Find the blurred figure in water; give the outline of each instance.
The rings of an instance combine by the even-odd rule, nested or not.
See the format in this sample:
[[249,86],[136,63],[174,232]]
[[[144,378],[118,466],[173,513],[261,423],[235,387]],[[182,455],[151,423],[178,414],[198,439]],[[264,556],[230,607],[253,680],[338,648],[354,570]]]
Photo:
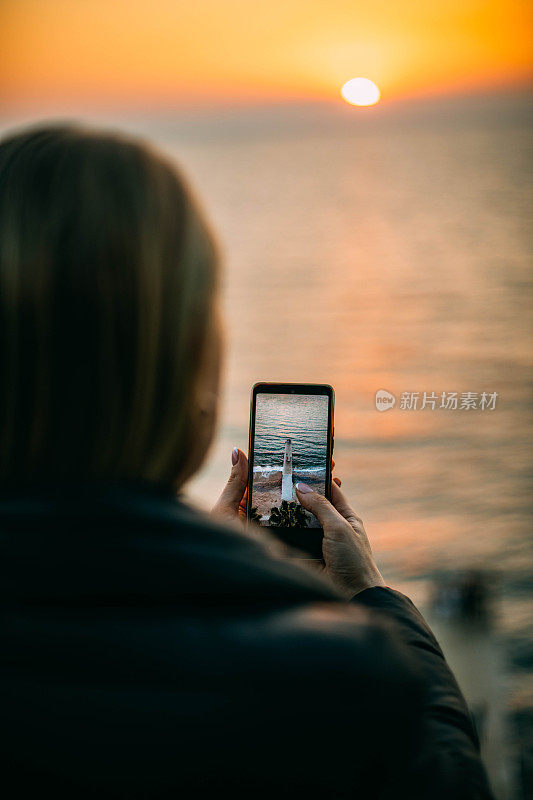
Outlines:
[[475,570],[469,570],[464,577],[462,588],[462,614],[465,620],[471,620],[481,624],[487,624],[490,618],[489,607],[489,587],[486,576],[483,572]]

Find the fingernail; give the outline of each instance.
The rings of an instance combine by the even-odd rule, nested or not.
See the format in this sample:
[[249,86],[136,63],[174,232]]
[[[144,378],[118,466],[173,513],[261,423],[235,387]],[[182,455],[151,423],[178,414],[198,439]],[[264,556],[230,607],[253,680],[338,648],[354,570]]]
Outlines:
[[239,457],[239,453],[238,448],[234,447],[232,451],[232,457],[231,455],[232,465],[234,466],[238,463]]
[[309,493],[313,491],[311,487],[304,483],[296,483],[295,487],[297,491],[298,491],[303,494]]

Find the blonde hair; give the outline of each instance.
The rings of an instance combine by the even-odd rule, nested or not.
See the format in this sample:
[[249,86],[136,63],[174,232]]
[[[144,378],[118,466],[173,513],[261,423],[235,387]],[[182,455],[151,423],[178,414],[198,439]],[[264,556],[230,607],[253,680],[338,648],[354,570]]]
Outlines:
[[215,306],[218,257],[215,240],[181,176],[167,159],[143,143],[122,136],[92,132],[76,126],[57,126],[29,130],[5,138],[0,145],[0,482],[54,480],[137,480],[179,485],[201,461],[206,447],[205,436],[198,435],[201,387],[209,348],[214,346]]

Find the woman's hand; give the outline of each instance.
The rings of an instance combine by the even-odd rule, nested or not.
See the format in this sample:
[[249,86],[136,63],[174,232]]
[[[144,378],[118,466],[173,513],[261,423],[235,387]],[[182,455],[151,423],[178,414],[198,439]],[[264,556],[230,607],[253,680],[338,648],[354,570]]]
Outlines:
[[376,565],[362,521],[356,514],[340,489],[340,480],[336,477],[332,485],[332,503],[323,496],[313,491],[307,484],[297,483],[295,487],[300,504],[314,514],[320,522],[324,531],[323,554],[327,572],[335,584],[350,597],[367,588],[386,585]]
[[248,472],[248,460],[246,456],[242,451],[235,447],[233,449],[231,458],[232,466],[228,481],[221,495],[212,510],[211,515],[216,519],[229,521],[237,519],[241,519],[244,523],[246,516],[247,490]]
[[[324,496],[312,491],[306,484],[298,483],[296,489],[298,499],[302,506],[313,513],[319,520],[324,530],[323,553],[327,572],[335,584],[350,597],[367,588],[386,585],[376,565],[362,521],[351,507],[340,489],[340,480],[336,477],[332,485],[332,500],[331,504]],[[228,481],[211,513],[214,518],[229,522],[239,519],[244,522],[246,518],[248,463],[246,455],[238,448],[234,448],[231,456],[232,466]]]

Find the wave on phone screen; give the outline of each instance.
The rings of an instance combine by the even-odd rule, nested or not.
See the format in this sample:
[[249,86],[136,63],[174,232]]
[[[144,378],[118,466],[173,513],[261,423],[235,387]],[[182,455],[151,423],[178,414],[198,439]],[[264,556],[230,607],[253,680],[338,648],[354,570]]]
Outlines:
[[256,509],[255,517],[263,526],[280,527],[320,527],[318,520],[298,503],[294,487],[297,482],[304,482],[321,494],[325,494],[328,414],[328,397],[324,395],[309,395],[265,393],[257,395],[256,402],[252,507]]

